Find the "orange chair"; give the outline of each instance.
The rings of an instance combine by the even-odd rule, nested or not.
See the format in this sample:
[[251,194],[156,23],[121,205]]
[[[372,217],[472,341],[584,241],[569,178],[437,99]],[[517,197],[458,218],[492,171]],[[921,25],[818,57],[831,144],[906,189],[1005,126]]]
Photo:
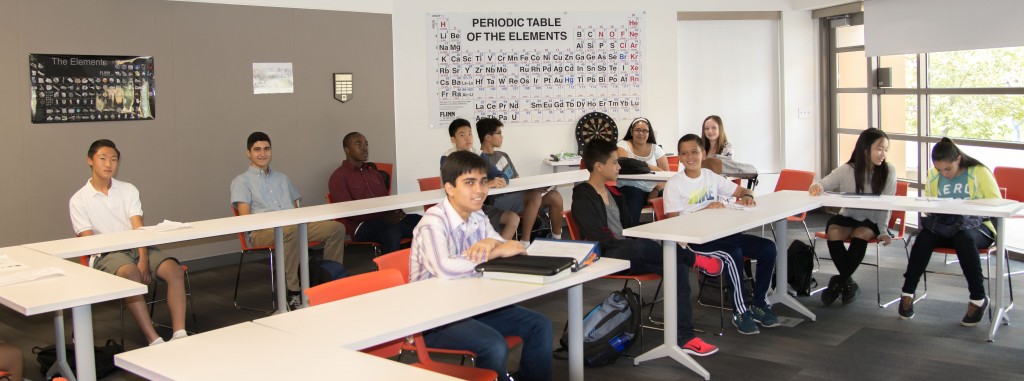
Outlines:
[[[405,284],[401,272],[395,269],[386,269],[381,271],[369,272],[344,278],[323,284],[309,289],[305,291],[311,306],[360,295]],[[430,358],[421,333],[411,335],[411,341],[416,351],[419,362],[410,365],[419,368],[466,380],[497,380],[497,375],[493,370],[468,367],[450,364],[435,362]],[[383,357],[391,357],[400,355],[402,345],[407,340],[403,338],[364,350],[364,352]]]
[[674,172],[678,172],[679,161],[679,157],[676,155],[672,155],[670,156],[666,156],[668,162],[669,168],[670,171]]
[[[896,231],[892,238],[894,240],[902,240],[904,245],[906,256],[909,261],[909,241],[906,235],[906,211],[892,211],[890,219],[887,226],[890,231]],[[884,304],[881,301],[880,272],[879,268],[880,260],[880,251],[881,241],[877,239],[873,239],[867,242],[876,245],[876,260],[875,264],[865,263],[867,265],[873,265],[876,269],[877,304],[881,308],[885,308],[899,301],[899,297]],[[905,181],[898,181],[896,185],[895,196],[906,196],[908,192],[909,183]],[[828,240],[827,232],[815,232],[815,239],[812,243],[812,248],[816,243],[816,239]],[[927,276],[925,273],[924,280],[924,294],[915,299],[915,303],[927,297]],[[849,243],[849,239],[844,242]]]
[[[379,270],[394,269],[399,271],[404,279],[408,282],[409,276],[409,268],[411,248],[407,248],[380,256],[373,259]],[[464,350],[454,350],[434,348],[428,348],[429,352],[462,356],[464,364],[465,358],[469,358],[472,363],[475,363],[476,353]],[[518,336],[504,336],[509,349],[522,344],[522,338]],[[407,343],[402,346],[403,351],[417,350]]]
[[389,193],[390,193],[394,176],[393,175],[393,164],[389,163],[374,163],[378,170],[384,172],[387,176],[387,182],[385,185]]
[[[426,178],[421,178],[417,180],[418,182],[420,191],[436,190],[441,189],[441,184],[440,177],[428,177]],[[425,211],[437,204],[431,204],[429,205],[424,205],[424,211]]]
[[[275,285],[276,287],[275,278],[274,257],[273,252],[275,248],[273,245],[267,246],[251,246],[249,243],[245,233],[241,232],[237,234],[240,242],[241,253],[239,258],[239,262],[236,274],[236,283],[233,298],[233,305],[238,309],[262,312],[269,314],[277,310],[277,304]],[[242,265],[247,254],[251,253],[266,251],[268,255],[270,278],[270,283],[271,309],[260,309],[243,305],[238,302],[238,295]],[[235,217],[239,215],[237,208],[233,207],[232,208]]]
[[[642,274],[628,274],[612,275],[602,276],[603,279],[624,280],[624,287],[628,287],[628,282],[631,280],[637,283],[637,293],[642,305],[649,305],[648,320],[652,325],[642,325],[642,328],[659,329],[663,322],[656,321],[651,316],[654,305],[658,301],[658,297],[662,284],[662,275],[654,273],[646,273]],[[562,212],[562,214],[566,224],[566,228],[572,240],[584,240],[577,224],[571,210]],[[659,281],[654,297],[650,302],[644,303],[643,294],[643,282],[649,282],[651,281]],[[643,331],[641,328],[639,340],[642,354],[644,351],[643,336]]]
[[1024,168],[1008,167],[996,167],[993,172],[995,178],[1000,187],[1005,188],[1004,198],[1015,200],[1019,202],[1024,202]]
[[[356,241],[352,238],[358,226],[352,223],[349,219],[344,218],[340,218],[335,220],[344,225],[346,229],[347,235],[345,243],[346,246],[353,245],[362,245],[371,246],[374,252],[374,256],[375,258],[381,255],[381,246],[379,243],[371,241]],[[334,203],[331,195],[329,192],[325,194],[326,203]],[[412,243],[410,238],[403,238],[400,242],[401,245]]]

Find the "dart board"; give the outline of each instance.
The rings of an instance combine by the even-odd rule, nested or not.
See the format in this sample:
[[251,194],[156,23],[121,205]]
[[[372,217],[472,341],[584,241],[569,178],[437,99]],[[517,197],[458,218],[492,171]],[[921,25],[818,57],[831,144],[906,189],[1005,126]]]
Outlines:
[[576,126],[576,138],[579,153],[581,153],[585,144],[596,137],[606,140],[613,143],[617,140],[618,134],[617,127],[613,119],[606,114],[599,112],[591,112],[580,118]]

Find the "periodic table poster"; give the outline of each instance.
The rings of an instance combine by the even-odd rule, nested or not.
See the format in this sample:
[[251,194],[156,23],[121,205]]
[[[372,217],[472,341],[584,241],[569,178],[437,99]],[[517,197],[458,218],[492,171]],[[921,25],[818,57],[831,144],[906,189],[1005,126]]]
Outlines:
[[475,119],[495,116],[507,125],[524,124],[575,124],[580,117],[592,111],[600,111],[619,121],[628,121],[641,115],[641,87],[643,75],[643,17],[641,12],[505,12],[501,13],[463,13],[429,14],[427,35],[428,99],[431,128],[444,128],[455,118]]

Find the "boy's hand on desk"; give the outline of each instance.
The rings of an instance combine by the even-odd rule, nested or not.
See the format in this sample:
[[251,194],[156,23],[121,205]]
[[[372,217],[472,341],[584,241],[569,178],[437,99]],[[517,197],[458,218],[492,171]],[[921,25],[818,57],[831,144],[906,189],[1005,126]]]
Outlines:
[[754,207],[752,206],[756,206],[756,202],[753,196],[751,195],[745,195],[736,199],[736,203],[740,205]]
[[484,239],[474,244],[465,251],[463,255],[475,263],[479,263],[487,261],[492,251],[500,242],[493,239]]
[[819,184],[812,184],[809,189],[809,194],[812,196],[820,196],[823,190],[822,186]]
[[716,201],[714,201],[707,205],[705,209],[721,209],[726,207],[724,203]]

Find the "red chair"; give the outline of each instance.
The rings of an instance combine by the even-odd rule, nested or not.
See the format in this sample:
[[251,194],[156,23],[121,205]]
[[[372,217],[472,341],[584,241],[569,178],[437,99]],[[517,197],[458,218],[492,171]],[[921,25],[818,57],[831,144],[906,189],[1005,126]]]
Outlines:
[[[654,273],[647,273],[643,274],[632,274],[612,275],[602,276],[603,279],[624,280],[624,287],[628,286],[628,282],[631,280],[637,283],[637,294],[641,301],[641,308],[645,305],[649,305],[648,320],[652,325],[642,325],[642,328],[659,329],[663,322],[656,321],[651,316],[654,304],[658,301],[658,296],[660,292],[662,275]],[[562,212],[562,214],[566,224],[566,228],[572,240],[583,240],[582,234],[580,233],[578,225],[573,217],[572,210]],[[644,302],[643,295],[643,282],[648,282],[650,281],[659,281],[654,297],[650,302]],[[643,331],[641,328],[639,341],[641,349],[641,353],[644,352],[643,336]]]
[[393,175],[393,164],[389,163],[374,163],[378,170],[384,172],[387,176],[387,182],[385,185],[389,193],[390,193],[394,176]]
[[[896,231],[892,238],[894,240],[899,240],[903,241],[906,256],[909,261],[909,241],[906,235],[906,211],[892,211],[890,219],[887,226],[890,231]],[[867,242],[876,246],[876,260],[875,264],[865,263],[865,265],[873,265],[876,269],[877,304],[881,309],[900,301],[900,297],[883,304],[881,301],[880,272],[880,251],[881,241],[877,239],[873,239]],[[895,196],[906,196],[908,192],[909,183],[905,181],[898,181],[896,185]],[[828,240],[827,232],[815,232],[815,239],[812,243],[813,248],[816,243],[816,239]],[[927,276],[925,273],[924,280],[924,293],[915,299],[915,303],[927,297]],[[844,242],[848,243],[851,241],[847,240]]]
[[[386,269],[381,271],[369,272],[344,278],[323,284],[309,289],[305,291],[311,306],[360,295],[405,284],[400,271],[393,269]],[[497,375],[493,370],[475,368],[443,363],[435,362],[430,358],[421,333],[411,335],[411,341],[417,354],[419,362],[410,365],[419,368],[466,380],[497,380]],[[364,352],[381,357],[393,357],[401,354],[401,348],[407,339],[403,338],[364,350]]]
[[669,168],[670,171],[674,172],[678,172],[679,161],[679,157],[676,155],[672,155],[670,156],[666,156],[668,162]]
[[[428,177],[426,178],[421,178],[417,180],[418,182],[420,191],[424,191],[435,190],[441,189],[440,177]],[[429,205],[424,205],[424,211],[425,211],[437,204],[431,204]]]
[[[398,270],[407,282],[409,279],[409,270],[411,247],[383,255],[373,259],[379,270],[393,269]],[[471,363],[475,363],[476,353],[465,350],[456,350],[433,348],[427,348],[432,353],[438,353],[462,356],[463,364],[466,358],[470,359]],[[522,344],[522,338],[518,336],[504,336],[509,349]],[[409,351],[416,350],[411,344],[405,343],[401,349],[404,351]]]
[[[236,275],[236,282],[233,300],[234,306],[238,309],[248,310],[262,312],[269,314],[277,311],[275,282],[274,257],[273,253],[274,245],[264,246],[251,246],[244,232],[239,232],[238,237],[240,242],[241,254],[239,259],[239,263]],[[242,264],[247,253],[261,252],[263,251],[267,252],[269,265],[270,278],[271,309],[267,310],[252,307],[244,306],[238,303],[238,294]],[[322,243],[315,241],[310,241],[308,245],[309,249]],[[238,208],[231,206],[234,216],[239,216]]]

